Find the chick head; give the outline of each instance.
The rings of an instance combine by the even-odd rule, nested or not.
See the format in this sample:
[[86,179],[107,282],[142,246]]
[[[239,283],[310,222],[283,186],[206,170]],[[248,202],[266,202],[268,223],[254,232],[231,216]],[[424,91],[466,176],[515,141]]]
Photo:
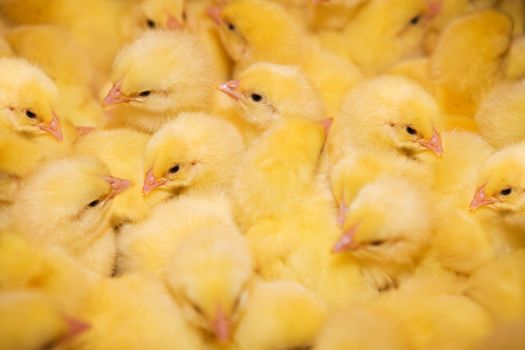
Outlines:
[[382,178],[362,188],[350,206],[343,225],[344,233],[332,249],[335,253],[349,251],[358,259],[377,263],[404,265],[409,264],[416,259],[427,241],[431,226],[430,209],[425,196],[407,181],[396,178]]
[[148,194],[154,190],[160,190],[172,192],[186,188],[204,188],[208,185],[221,186],[233,173],[233,168],[244,147],[242,137],[234,126],[225,121],[210,116],[204,113],[182,113],[174,120],[164,125],[150,140],[146,147],[144,165],[145,176],[144,180],[143,193]]
[[235,100],[244,118],[261,129],[268,129],[278,118],[293,116],[316,120],[324,118],[324,107],[322,98],[309,81],[299,67],[260,62],[252,65],[240,73],[237,79],[221,85],[220,90]]
[[50,135],[59,141],[64,140],[58,116],[55,112],[59,101],[59,93],[55,84],[42,70],[22,59],[14,58],[1,58],[0,63],[0,102],[1,116],[9,127],[18,133],[30,136]]
[[28,179],[18,194],[13,207],[13,219],[16,230],[32,241],[44,244],[55,244],[74,252],[85,245],[86,241],[91,242],[99,238],[109,223],[110,202],[116,196],[130,186],[129,181],[110,176],[109,171],[105,165],[97,160],[85,158],[59,160],[48,164],[37,170],[35,174]]
[[523,142],[509,146],[495,153],[484,162],[480,168],[476,188],[477,188],[469,208],[473,210],[483,207],[489,208],[497,211],[503,214],[518,213],[523,213],[525,210],[525,164],[523,156],[525,151],[525,143]]
[[102,103],[107,106],[123,103],[155,113],[169,113],[176,114],[182,111],[205,109],[212,95],[214,80],[210,60],[205,50],[201,47],[196,38],[186,33],[167,31],[151,31],[143,35],[121,51],[116,57],[112,72],[113,85]]
[[237,232],[232,232],[229,227],[223,227],[219,225],[210,230],[198,231],[184,239],[180,245],[168,270],[168,281],[176,296],[180,301],[186,316],[193,324],[215,335],[218,340],[222,342],[228,341],[231,335],[232,327],[238,316],[239,310],[245,299],[245,294],[252,272],[252,262],[248,245],[245,239]]
[[301,38],[302,31],[280,6],[266,1],[258,0],[234,0],[221,7],[214,7],[207,10],[210,16],[218,26],[220,35],[226,50],[232,59],[237,62],[243,61],[271,59],[275,62],[284,62],[281,57],[286,57],[290,50],[285,50],[290,47],[290,42],[294,42],[296,51],[300,45],[296,38]]
[[33,292],[4,292],[0,294],[0,347],[4,349],[43,349],[59,347],[72,338],[89,329],[89,325],[85,323],[64,315],[51,299],[42,294]]
[[125,28],[130,31],[130,36],[136,36],[145,31],[161,29],[166,30],[180,30],[186,27],[187,21],[187,15],[185,5],[185,0],[144,0],[136,5],[131,14],[130,19],[129,28]]

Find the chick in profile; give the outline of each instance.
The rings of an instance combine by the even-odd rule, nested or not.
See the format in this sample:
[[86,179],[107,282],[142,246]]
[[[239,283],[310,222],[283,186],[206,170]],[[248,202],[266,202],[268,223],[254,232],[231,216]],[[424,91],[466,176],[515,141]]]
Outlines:
[[523,115],[525,112],[525,81],[521,80],[514,83],[505,83],[497,86],[483,99],[475,116],[479,129],[480,133],[486,141],[490,143],[493,147],[500,148],[525,140],[525,127],[523,121]]
[[89,325],[85,323],[64,315],[58,307],[54,304],[52,300],[39,293],[31,292],[0,292],[0,348],[5,349],[21,350],[30,349],[38,349],[65,346],[70,340],[89,329]]
[[369,282],[381,291],[392,286],[396,286],[401,278],[413,271],[424,255],[428,244],[431,230],[431,210],[428,198],[408,181],[394,178],[383,178],[362,188],[348,209],[343,225],[344,233],[335,244],[333,248],[333,253],[349,252],[361,262],[363,273]]
[[192,192],[227,191],[234,175],[244,149],[242,136],[233,125],[226,121],[212,117],[204,113],[182,113],[174,120],[166,124],[151,138],[146,147],[144,158],[144,177],[143,194],[148,197],[150,193],[159,192],[159,191],[172,196],[177,193]]
[[384,152],[392,151],[409,157],[416,158],[423,152],[432,152],[439,157],[443,152],[439,130],[441,124],[439,107],[431,95],[418,85],[405,78],[394,76],[382,76],[364,83],[349,93],[345,100],[341,111],[335,120],[328,142],[327,149],[331,160],[334,161],[340,157],[346,148],[357,148],[374,149]]
[[200,231],[196,231],[182,240],[167,267],[167,276],[168,284],[184,312],[187,319],[195,326],[214,336],[220,342],[224,343],[230,340],[244,300],[248,284],[253,272],[249,247],[245,239],[238,230],[230,230],[221,226]]
[[491,9],[482,11],[457,19],[448,26],[441,36],[431,58],[430,69],[430,75],[435,84],[435,94],[445,113],[468,116],[474,115],[480,101],[496,81],[500,72],[503,60],[511,42],[512,26],[512,20],[506,15]]
[[208,56],[195,37],[187,33],[166,31],[153,31],[144,34],[132,43],[121,50],[114,62],[111,78],[113,85],[104,99],[103,105],[108,106],[120,104],[125,104],[124,109],[113,111],[118,113],[112,117],[118,122],[124,123],[151,133],[157,130],[171,117],[185,111],[195,111],[206,110],[211,102],[215,79],[212,67]]
[[236,329],[234,340],[241,350],[260,350],[280,348],[290,349],[307,347],[311,346],[316,335],[324,323],[326,315],[325,306],[316,294],[296,283],[288,281],[274,281],[270,282],[257,282],[251,289]]
[[222,8],[217,8],[211,12],[218,26],[223,43],[231,58],[236,62],[238,67],[243,68],[254,62],[261,61],[300,66],[322,96],[327,110],[328,115],[334,115],[339,109],[343,97],[361,78],[361,73],[353,64],[324,50],[305,33],[304,29],[289,16],[283,8],[276,4],[261,0],[236,0],[228,3]]
[[111,200],[130,186],[128,181],[110,176],[109,171],[105,165],[93,159],[78,158],[61,160],[48,164],[29,178],[21,189],[12,208],[13,228],[34,246],[57,246],[78,259],[82,263],[103,275],[110,275],[115,254],[115,238],[109,223],[109,216]]
[[319,120],[325,118],[324,104],[321,96],[299,67],[282,65],[272,63],[260,62],[251,65],[238,74],[237,78],[221,85],[220,90],[232,98],[236,103],[237,107],[244,118],[261,130],[265,130],[271,127],[280,118],[296,117],[314,120]]

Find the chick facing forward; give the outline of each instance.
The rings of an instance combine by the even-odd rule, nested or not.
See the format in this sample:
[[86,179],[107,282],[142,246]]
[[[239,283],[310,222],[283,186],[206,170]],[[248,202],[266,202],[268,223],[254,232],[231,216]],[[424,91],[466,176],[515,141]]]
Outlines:
[[78,158],[61,160],[46,165],[29,178],[19,192],[12,208],[13,228],[34,246],[57,246],[75,257],[85,265],[104,275],[110,275],[115,255],[115,246],[114,235],[109,224],[110,201],[129,186],[129,181],[110,176],[109,171],[105,165],[93,159]]

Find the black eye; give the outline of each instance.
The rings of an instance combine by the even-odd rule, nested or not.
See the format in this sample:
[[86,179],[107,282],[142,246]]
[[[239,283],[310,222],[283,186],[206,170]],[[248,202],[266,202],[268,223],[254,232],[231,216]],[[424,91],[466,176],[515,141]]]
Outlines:
[[174,166],[169,169],[169,173],[173,173],[171,174],[177,173],[180,169],[180,164],[179,166],[178,164]]
[[236,28],[235,25],[231,24],[233,23],[228,22],[227,25],[228,29],[231,31],[235,31]]
[[182,17],[185,21],[187,18],[187,16],[186,11],[183,11],[182,16]]
[[407,133],[409,133],[411,135],[415,135],[417,134],[417,130],[409,126],[407,126],[406,129]]
[[250,97],[251,97],[251,99],[255,102],[259,102],[263,99],[262,95],[256,93],[252,93]]
[[155,29],[156,25],[156,24],[153,20],[149,19],[148,19],[146,23],[149,28],[151,29]]
[[94,200],[88,204],[89,205],[87,206],[92,208],[97,206],[100,202],[100,200],[98,199],[96,200]]
[[139,93],[139,96],[144,97],[146,97],[150,95],[151,93],[151,91],[143,91]]
[[500,193],[501,195],[506,196],[511,194],[512,193],[512,189],[510,188],[506,188],[500,191]]
[[422,16],[418,15],[414,17],[410,20],[410,24],[413,25],[417,25],[419,22],[421,18],[421,17]]
[[26,110],[25,115],[29,118],[33,119],[37,118],[37,115],[33,112],[29,110]]
[[384,242],[383,240],[373,240],[375,241],[371,241],[369,244],[373,246],[379,246],[385,243]]

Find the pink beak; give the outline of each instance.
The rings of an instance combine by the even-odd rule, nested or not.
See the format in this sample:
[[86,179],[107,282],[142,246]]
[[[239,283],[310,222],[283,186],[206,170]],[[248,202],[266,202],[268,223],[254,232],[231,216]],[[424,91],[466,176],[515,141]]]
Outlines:
[[337,223],[339,227],[343,227],[349,208],[344,201],[342,201],[339,206],[338,210]]
[[45,131],[51,134],[56,140],[60,142],[63,141],[63,135],[58,117],[58,116],[53,113],[53,117],[51,121],[48,125],[44,124],[39,124],[38,126],[40,129]]
[[485,191],[485,186],[481,186],[476,192],[470,204],[470,210],[473,211],[483,206],[484,206],[497,202],[497,199],[493,198],[487,198]]
[[243,95],[236,90],[239,86],[240,83],[239,80],[231,80],[227,82],[221,85],[220,84],[219,90],[227,95],[236,101],[242,100],[241,99]]
[[153,170],[151,169],[146,173],[145,177],[142,192],[144,196],[147,195],[152,192],[156,188],[161,186],[166,183],[166,180],[160,179],[162,180],[157,180],[153,174]]
[[114,198],[132,185],[130,181],[123,179],[110,176],[106,176],[103,178],[107,181],[111,188],[111,191],[109,195],[106,199],[106,201]]
[[325,134],[325,136],[327,136],[330,130],[333,123],[333,118],[327,118],[319,121],[319,122],[322,126],[324,130]]
[[219,342],[224,343],[228,341],[230,334],[230,322],[221,310],[220,307],[217,312],[216,316],[212,323],[212,328],[215,335]]
[[206,12],[207,12],[208,17],[212,19],[216,24],[220,26],[223,22],[222,17],[222,8],[218,6],[212,6],[208,7]]
[[63,316],[68,326],[68,330],[66,334],[65,335],[63,340],[67,340],[76,336],[90,329],[91,327],[90,325],[86,323],[76,319],[67,316]]
[[441,13],[443,5],[441,0],[427,0],[426,2],[427,10],[425,14],[426,19],[429,20],[433,19]]
[[121,90],[121,86],[119,82],[116,82],[108,92],[102,103],[103,106],[108,106],[123,103],[129,102],[129,98],[123,95]]
[[424,140],[420,140],[419,143],[433,152],[438,156],[442,156],[443,154],[443,149],[440,136],[438,132],[437,132],[434,128],[432,137],[430,141]]
[[183,28],[182,24],[173,16],[172,15],[168,15],[168,19],[166,25],[169,30],[179,30]]
[[357,231],[357,226],[355,226],[346,231],[339,239],[333,247],[332,249],[332,253],[338,253],[346,251],[352,250],[358,247],[358,245],[355,241],[354,237]]

